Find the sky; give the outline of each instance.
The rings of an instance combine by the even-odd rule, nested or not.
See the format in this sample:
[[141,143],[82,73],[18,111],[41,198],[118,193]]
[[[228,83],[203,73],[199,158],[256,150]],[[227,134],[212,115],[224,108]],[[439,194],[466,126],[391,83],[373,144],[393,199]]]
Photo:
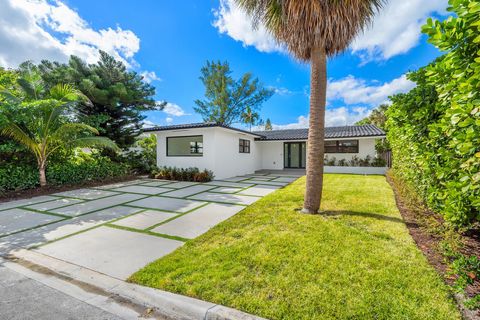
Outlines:
[[[37,0],[0,0],[0,67],[14,68],[27,59],[36,62],[45,59],[66,62],[72,53],[91,63],[97,62],[99,49],[106,51],[122,61],[131,69],[143,75],[156,89],[155,100],[168,102],[164,110],[147,112],[146,125],[159,125],[201,122],[201,117],[194,112],[195,100],[204,98],[204,85],[199,81],[200,70],[207,60],[228,61],[236,79],[246,72],[251,72],[264,86],[275,90],[273,97],[263,104],[260,114],[263,120],[270,119],[275,129],[308,127],[309,65],[297,61],[261,27],[253,30],[249,17],[230,0],[186,0],[178,1],[156,0],[94,0],[67,0],[59,1]],[[406,73],[425,65],[441,54],[438,50],[427,42],[420,29],[428,17],[443,19],[447,13],[447,0],[390,0],[376,16],[371,26],[359,35],[343,54],[328,59],[328,76],[326,126],[350,125],[365,117],[377,106],[388,101],[388,95],[408,91],[415,85],[406,78]]]

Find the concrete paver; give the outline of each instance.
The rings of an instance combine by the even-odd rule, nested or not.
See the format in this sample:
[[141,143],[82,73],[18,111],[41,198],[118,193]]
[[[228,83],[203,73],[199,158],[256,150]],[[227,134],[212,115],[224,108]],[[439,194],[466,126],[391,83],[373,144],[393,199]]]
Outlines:
[[271,193],[280,188],[280,186],[266,185],[257,185],[255,186],[241,191],[237,193],[243,195],[260,196],[265,196]]
[[154,196],[132,202],[127,205],[153,209],[177,212],[183,213],[194,209],[204,204],[204,202],[196,201],[181,199],[170,198],[158,196]]
[[162,196],[178,197],[181,198],[186,197],[191,195],[209,190],[215,188],[214,186],[202,185],[194,185],[192,186],[164,193]]
[[142,185],[135,185],[133,186],[127,186],[114,189],[116,191],[126,192],[131,193],[135,193],[153,195],[167,192],[173,190],[171,189],[160,187],[153,187]]
[[28,199],[17,200],[0,203],[0,211],[9,209],[17,207],[29,205],[37,203],[49,201],[58,199],[57,197],[49,196],[38,196],[40,197],[36,197]]
[[167,220],[175,217],[179,214],[151,210],[147,210],[142,212],[125,218],[117,221],[113,222],[113,224],[143,230]]
[[85,200],[70,198],[63,198],[61,199],[54,200],[52,201],[44,202],[27,206],[27,208],[42,211],[47,211],[61,207],[70,205],[83,202]]
[[54,194],[55,196],[62,197],[68,197],[84,199],[88,200],[92,200],[115,195],[119,193],[114,192],[105,190],[87,189],[75,189],[77,190],[72,190]]
[[183,242],[134,232],[106,227],[99,227],[56,242],[51,243],[34,250],[43,254],[91,269],[119,279],[125,280],[133,273],[148,263],[153,261],[171,252],[183,244]]
[[248,196],[244,195],[230,194],[224,194],[208,192],[204,192],[190,197],[188,198],[192,199],[204,201],[217,202],[231,203],[236,204],[250,205],[260,199],[259,197]]
[[52,215],[48,215],[26,210],[17,208],[4,211],[0,213],[0,235],[3,235],[27,229],[64,219],[64,218]]
[[211,203],[190,213],[161,225],[151,230],[151,231],[169,235],[192,239],[204,233],[217,224],[229,218],[244,208],[243,206],[223,204]]

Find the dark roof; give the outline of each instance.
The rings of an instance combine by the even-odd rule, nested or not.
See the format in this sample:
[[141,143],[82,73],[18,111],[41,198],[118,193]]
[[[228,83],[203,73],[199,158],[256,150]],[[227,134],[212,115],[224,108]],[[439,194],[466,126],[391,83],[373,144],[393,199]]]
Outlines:
[[[308,137],[308,128],[298,129],[272,130],[268,131],[255,131],[251,132],[224,125],[214,122],[205,122],[203,123],[181,124],[177,125],[159,126],[148,128],[144,128],[143,132],[163,131],[183,129],[203,128],[214,127],[219,127],[257,136],[256,140],[306,140]],[[374,125],[358,125],[353,126],[327,127],[325,129],[325,139],[342,138],[365,137],[385,136],[385,132]]]
[[214,127],[219,127],[248,134],[260,137],[264,137],[263,136],[257,133],[244,130],[232,127],[218,123],[214,122],[205,122],[201,123],[181,124],[176,125],[158,126],[143,129],[144,132],[163,131],[183,129],[203,128]]
[[[353,126],[325,127],[325,139],[359,137],[364,137],[385,136],[385,132],[374,125],[357,125]],[[262,136],[262,138],[258,138],[258,140],[306,140],[308,137],[308,128],[303,128],[301,129],[288,129],[282,130],[260,131],[256,131],[255,133]]]

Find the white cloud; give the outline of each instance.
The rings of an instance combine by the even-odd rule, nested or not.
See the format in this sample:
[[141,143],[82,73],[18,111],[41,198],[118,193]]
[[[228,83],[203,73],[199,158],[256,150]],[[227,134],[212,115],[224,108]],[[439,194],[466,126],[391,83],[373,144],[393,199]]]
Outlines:
[[408,80],[405,75],[382,84],[370,84],[365,80],[356,78],[351,75],[347,77],[339,80],[329,80],[327,87],[327,100],[341,100],[347,104],[366,104],[372,106],[377,106],[383,103],[388,103],[388,96],[398,93],[406,92],[413,88],[415,85],[412,81]]
[[156,124],[153,122],[149,120],[143,120],[143,128],[147,128],[154,127],[158,124]]
[[[393,0],[388,2],[384,9],[375,17],[371,27],[355,39],[350,48],[353,53],[359,55],[365,62],[374,59],[385,60],[399,54],[406,53],[418,44],[421,34],[420,28],[427,18],[434,14],[445,15],[449,0]],[[214,11],[215,17],[213,24],[222,34],[226,34],[235,40],[242,42],[244,46],[253,46],[258,50],[262,52],[284,51],[261,24],[257,31],[251,27],[251,18],[231,0],[220,0],[220,7]]]
[[172,103],[167,103],[162,111],[169,115],[174,116],[181,116],[188,115],[181,107],[176,104]]
[[139,50],[140,40],[132,31],[123,29],[119,27],[95,30],[73,10],[61,1],[35,0],[0,0],[0,48],[0,66],[15,67],[20,63],[26,60],[32,60],[37,63],[42,59],[49,59],[63,62],[67,60],[70,55],[76,55],[90,63],[98,61],[98,50],[103,50],[130,66],[138,66],[133,57]]
[[393,1],[389,1],[377,16],[376,16],[372,25],[365,33],[358,36],[351,46],[352,52],[358,54],[366,61],[374,59],[386,60],[396,55],[406,53],[418,44],[421,36],[421,26],[425,23],[426,19],[434,14],[445,15],[448,4],[448,0],[397,0]]
[[150,83],[154,81],[161,81],[161,78],[157,76],[155,72],[153,71],[144,71],[139,74],[143,77],[143,78],[145,82]]
[[244,46],[253,46],[258,50],[262,52],[266,52],[281,51],[281,48],[267,31],[263,25],[259,25],[257,29],[252,28],[252,19],[241,9],[237,6],[233,0],[220,0],[220,7],[213,11],[216,19],[213,24],[222,34],[226,34],[235,40],[242,42]]
[[167,117],[165,120],[167,124],[171,124],[172,123],[174,119],[170,117]]

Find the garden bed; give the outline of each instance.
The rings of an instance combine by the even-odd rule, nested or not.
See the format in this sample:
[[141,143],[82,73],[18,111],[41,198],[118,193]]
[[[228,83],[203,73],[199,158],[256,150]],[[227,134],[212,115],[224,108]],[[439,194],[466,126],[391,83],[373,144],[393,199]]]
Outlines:
[[152,263],[131,276],[130,280],[137,283],[225,305],[268,318],[277,319],[460,319],[451,291],[428,263],[412,239],[396,207],[392,190],[383,176],[333,175],[326,174],[322,207],[325,213],[321,215],[306,215],[298,213],[303,201],[305,178],[301,178],[291,185],[265,197],[228,220],[218,225],[202,236],[189,242],[171,254]]

